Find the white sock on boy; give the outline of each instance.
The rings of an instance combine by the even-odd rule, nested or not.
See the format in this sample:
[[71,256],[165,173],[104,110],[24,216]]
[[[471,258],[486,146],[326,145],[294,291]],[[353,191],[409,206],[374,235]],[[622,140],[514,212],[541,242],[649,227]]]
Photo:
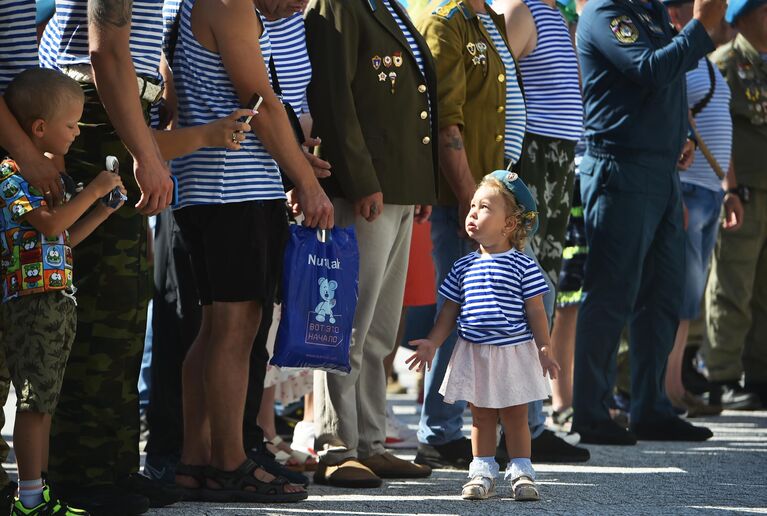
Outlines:
[[39,479],[25,481],[21,480],[18,483],[18,488],[19,498],[23,506],[28,509],[34,508],[43,502],[43,483],[42,478],[37,478]]

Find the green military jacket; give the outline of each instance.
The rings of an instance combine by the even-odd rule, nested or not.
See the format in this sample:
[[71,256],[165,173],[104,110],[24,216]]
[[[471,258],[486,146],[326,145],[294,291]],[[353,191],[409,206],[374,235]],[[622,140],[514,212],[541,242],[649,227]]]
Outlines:
[[[461,0],[446,0],[433,11],[415,22],[433,54],[437,72],[437,90],[439,109],[439,129],[456,124],[461,131],[468,161],[474,179],[478,182],[485,175],[495,170],[504,168],[504,147],[506,96],[506,80],[516,80],[521,83],[519,76],[507,77],[503,62],[483,24],[468,4]],[[440,175],[438,204],[455,205],[457,201],[444,176]],[[486,10],[491,16],[503,37],[507,39],[504,17],[494,12],[486,4]]]
[[752,187],[767,190],[767,166],[764,159],[764,150],[767,146],[767,64],[749,42],[740,33],[733,41],[719,48],[712,56],[712,61],[716,63],[730,87],[732,96],[730,108],[733,121],[733,163],[738,183]]
[[382,0],[311,0],[305,18],[307,45],[313,76],[308,89],[309,106],[314,122],[314,133],[322,140],[317,153],[332,164],[332,175],[321,183],[330,196],[340,196],[352,201],[382,191],[384,203],[405,205],[418,204],[433,204],[436,196],[437,173],[436,76],[429,48],[397,2],[392,2],[415,39],[423,60],[425,76],[421,71],[402,31]]

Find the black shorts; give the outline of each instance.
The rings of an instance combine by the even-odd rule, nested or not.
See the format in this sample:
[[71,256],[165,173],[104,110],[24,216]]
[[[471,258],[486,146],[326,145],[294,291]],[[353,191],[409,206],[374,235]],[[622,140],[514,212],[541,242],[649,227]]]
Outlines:
[[271,304],[281,274],[284,250],[289,235],[287,211],[284,199],[223,204],[189,206],[174,212],[174,216],[188,246],[200,304],[209,306],[213,302],[227,302],[258,301]]

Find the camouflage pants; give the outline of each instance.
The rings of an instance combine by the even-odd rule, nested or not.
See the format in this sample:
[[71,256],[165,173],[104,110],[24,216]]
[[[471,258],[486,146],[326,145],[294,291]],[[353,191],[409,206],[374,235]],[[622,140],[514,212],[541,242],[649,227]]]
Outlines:
[[17,395],[17,411],[49,414],[53,414],[58,401],[65,369],[75,332],[76,319],[75,304],[73,300],[64,296],[62,292],[46,292],[19,297],[0,305],[0,324],[6,329],[2,346],[8,370]]
[[536,199],[539,215],[539,229],[531,241],[531,247],[539,261],[541,268],[553,285],[557,285],[562,261],[564,242],[570,208],[574,176],[574,154],[575,142],[547,137],[528,133],[525,137],[525,144],[520,163],[521,176]]
[[114,155],[119,159],[121,176],[128,191],[128,201],[74,250],[74,276],[78,301],[78,318],[77,333],[66,372],[60,400],[52,424],[49,475],[54,482],[81,486],[112,484],[139,469],[139,416],[137,382],[141,362],[146,324],[147,304],[151,294],[151,273],[147,258],[147,220],[132,207],[138,200],[138,188],[132,176],[132,159],[113,129],[92,85],[82,85],[86,95],[85,111],[80,125],[81,133],[67,156],[67,170],[76,182],[88,182],[103,169],[105,156]]

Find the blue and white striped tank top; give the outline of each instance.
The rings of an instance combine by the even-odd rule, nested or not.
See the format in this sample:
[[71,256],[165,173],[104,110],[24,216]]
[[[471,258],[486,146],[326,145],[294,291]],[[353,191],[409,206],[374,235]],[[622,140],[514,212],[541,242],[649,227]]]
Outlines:
[[[163,0],[133,0],[131,23],[130,48],[134,66],[138,75],[149,77],[158,77],[158,72],[162,47],[163,23],[162,12]],[[87,25],[87,0],[57,0],[55,18],[60,34],[59,42],[54,44],[58,68],[76,64],[89,64]]]
[[395,2],[398,0],[384,0],[384,4],[396,22],[405,37],[420,70],[422,75],[425,77],[425,72],[423,60],[420,49],[416,43],[415,39],[401,17],[394,9],[391,2]]
[[26,69],[38,66],[37,43],[37,36],[35,24],[36,11],[35,2],[30,0],[0,0],[0,42],[0,94],[5,90],[8,84],[17,74]]
[[44,68],[58,69],[57,62],[59,44],[61,38],[61,34],[56,15],[54,15],[47,24],[39,44],[39,56],[40,66]]
[[[714,95],[706,106],[696,117],[696,126],[701,138],[706,144],[723,170],[727,173],[731,156],[733,130],[730,109],[731,92],[728,84],[722,76],[717,67],[713,66],[715,81]],[[680,173],[679,177],[682,182],[693,184],[715,191],[722,190],[721,182],[700,150],[696,149],[693,163],[689,169]],[[705,56],[699,62],[697,67],[686,74],[688,104],[691,109],[708,94],[711,83]]]
[[302,13],[299,12],[289,17],[273,21],[263,20],[271,43],[272,54],[284,102],[288,102],[299,117],[306,106],[306,91],[312,76],[312,70],[307,51],[304,21]]
[[516,77],[516,65],[505,40],[495,25],[490,15],[486,13],[477,13],[485,28],[491,37],[493,44],[500,56],[505,68],[506,86],[506,121],[504,143],[505,159],[517,162],[521,154],[526,125],[526,108],[524,99]]
[[523,0],[532,14],[537,29],[537,44],[533,52],[519,61],[527,108],[527,132],[554,138],[577,141],[583,132],[583,106],[579,78],[577,59],[567,26],[558,8],[548,6],[540,0]]
[[[240,150],[235,151],[218,148],[204,148],[173,161],[172,170],[179,183],[179,207],[202,204],[216,204],[285,198],[278,165],[253,132],[247,134]],[[195,0],[183,0],[182,4],[178,39],[174,60],[174,76],[179,102],[179,126],[192,126],[207,123],[226,116],[240,107],[240,101],[218,54],[205,49],[195,38],[191,29],[191,13]],[[272,52],[268,33],[265,29],[259,40],[264,60],[262,66],[267,67]]]

